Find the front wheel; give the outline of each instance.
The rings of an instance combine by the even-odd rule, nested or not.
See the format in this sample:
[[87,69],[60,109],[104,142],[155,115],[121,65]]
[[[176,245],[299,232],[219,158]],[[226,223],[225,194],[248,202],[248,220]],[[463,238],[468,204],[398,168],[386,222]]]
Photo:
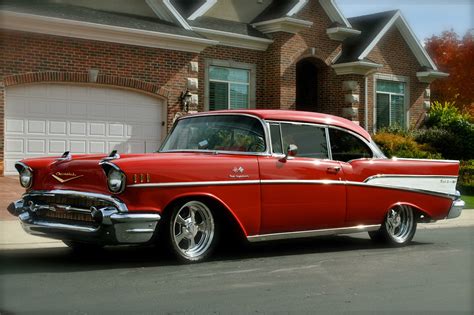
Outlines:
[[393,246],[403,246],[409,243],[413,238],[416,232],[417,224],[413,210],[411,207],[404,205],[399,205],[389,210],[381,227],[378,231],[369,232],[369,236],[376,241],[381,241],[389,244]]
[[200,201],[192,200],[180,204],[174,208],[169,221],[167,239],[170,248],[177,258],[186,263],[197,262],[201,261],[209,257],[216,245],[218,237],[216,221],[212,212],[206,204]]

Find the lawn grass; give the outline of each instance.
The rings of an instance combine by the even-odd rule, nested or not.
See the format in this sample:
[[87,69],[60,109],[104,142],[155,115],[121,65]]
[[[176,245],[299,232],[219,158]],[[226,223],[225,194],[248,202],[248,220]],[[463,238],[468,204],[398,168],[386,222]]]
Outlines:
[[465,209],[474,209],[474,196],[463,195],[461,198],[466,204]]

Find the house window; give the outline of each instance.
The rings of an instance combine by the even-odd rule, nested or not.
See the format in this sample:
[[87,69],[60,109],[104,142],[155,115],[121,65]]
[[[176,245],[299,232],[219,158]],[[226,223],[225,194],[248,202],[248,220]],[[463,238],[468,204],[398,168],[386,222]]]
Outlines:
[[406,126],[406,109],[405,105],[406,97],[406,83],[404,82],[383,80],[376,80],[376,129],[379,130],[379,129],[393,125],[398,125],[404,127]]
[[250,98],[250,71],[245,69],[241,69],[216,66],[210,66],[208,71],[209,79],[209,110],[240,109],[245,109],[249,108]]

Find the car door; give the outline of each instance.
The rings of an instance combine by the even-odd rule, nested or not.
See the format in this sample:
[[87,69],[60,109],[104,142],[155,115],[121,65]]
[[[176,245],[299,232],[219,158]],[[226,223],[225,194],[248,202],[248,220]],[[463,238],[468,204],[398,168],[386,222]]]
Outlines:
[[[346,197],[343,172],[340,163],[328,159],[329,155],[327,143],[327,131],[325,127],[309,124],[281,123],[273,122],[270,125],[273,155],[259,157],[259,164],[261,183],[261,200],[262,204],[261,223],[261,234],[319,229],[337,227],[343,225],[345,217]],[[284,158],[283,150],[291,144],[298,146],[298,153],[293,157]]]
[[346,217],[345,222],[347,226],[353,226],[379,223],[386,210],[380,203],[390,192],[386,190],[379,190],[369,185],[365,185],[364,182],[368,177],[378,174],[377,170],[381,160],[373,160],[374,153],[367,141],[353,133],[337,128],[328,128],[331,147],[332,158],[340,163],[346,179],[346,190],[347,196]]

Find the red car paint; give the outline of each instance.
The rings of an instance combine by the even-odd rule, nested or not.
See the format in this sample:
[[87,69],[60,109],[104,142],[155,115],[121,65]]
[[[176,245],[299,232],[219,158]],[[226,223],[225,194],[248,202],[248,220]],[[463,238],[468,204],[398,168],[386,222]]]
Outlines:
[[[111,161],[125,173],[127,186],[125,190],[116,196],[127,205],[130,212],[141,211],[163,213],[175,200],[198,195],[214,199],[230,212],[247,236],[273,233],[378,224],[382,223],[388,210],[396,204],[407,204],[419,210],[426,216],[435,220],[445,218],[452,204],[452,196],[428,193],[411,189],[396,189],[361,184],[372,176],[383,174],[418,176],[436,175],[443,176],[457,176],[459,168],[458,161],[401,160],[381,158],[359,159],[348,162],[297,157],[285,160],[281,155],[269,154],[242,154],[210,152],[168,152],[147,154],[125,154]],[[21,161],[34,170],[34,180],[30,190],[70,190],[108,194],[106,177],[99,163],[106,155],[73,155],[71,160],[58,161],[56,157],[28,159]],[[349,121],[335,116],[287,111],[265,110],[212,112],[208,115],[248,115],[265,121],[279,121],[334,126],[355,133],[368,142],[372,139],[365,130]],[[51,175],[67,173],[82,177],[61,183]],[[189,186],[177,184],[211,182],[212,183]],[[224,185],[214,185],[213,182],[229,182]],[[151,186],[154,184],[168,184],[163,187]],[[329,181],[315,184],[309,181]],[[143,186],[134,187],[137,183]]]

